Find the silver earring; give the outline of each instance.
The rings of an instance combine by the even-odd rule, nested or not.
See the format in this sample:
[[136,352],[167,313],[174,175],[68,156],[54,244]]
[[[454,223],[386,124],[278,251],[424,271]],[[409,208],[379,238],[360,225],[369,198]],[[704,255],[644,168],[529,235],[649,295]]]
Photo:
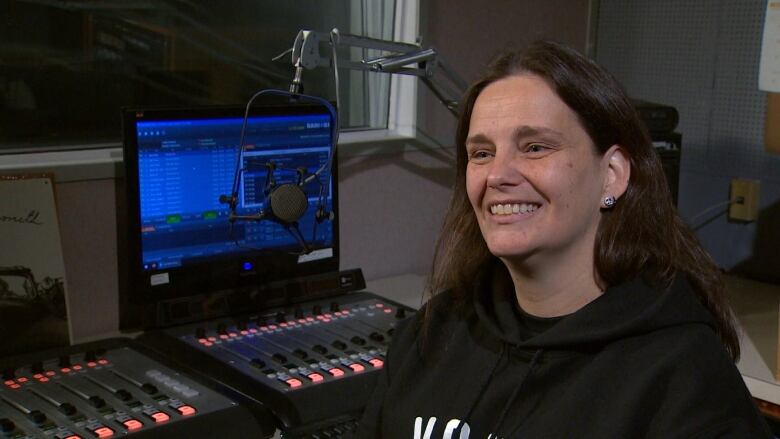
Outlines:
[[615,206],[617,199],[613,196],[608,196],[604,197],[603,202],[604,208],[610,209],[611,208]]

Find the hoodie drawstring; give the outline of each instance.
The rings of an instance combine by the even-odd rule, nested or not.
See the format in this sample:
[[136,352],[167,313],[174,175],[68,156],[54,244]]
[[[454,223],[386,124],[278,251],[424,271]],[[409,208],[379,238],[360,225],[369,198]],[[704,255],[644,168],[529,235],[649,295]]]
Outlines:
[[513,403],[522,390],[529,378],[542,355],[543,351],[544,350],[540,349],[535,352],[529,365],[529,369],[506,403],[494,427],[491,431],[497,434],[499,429],[502,425]]
[[486,377],[480,388],[479,392],[476,397],[473,401],[466,415],[461,422],[462,423],[467,421],[471,416],[474,410],[480,401],[487,388],[493,377],[501,361],[508,352],[507,343],[502,343],[500,352],[497,359],[492,368],[490,372]]

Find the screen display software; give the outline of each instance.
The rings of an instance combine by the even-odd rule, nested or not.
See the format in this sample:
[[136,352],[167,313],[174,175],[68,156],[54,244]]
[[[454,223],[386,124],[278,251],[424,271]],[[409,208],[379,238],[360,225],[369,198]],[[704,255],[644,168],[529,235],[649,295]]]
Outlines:
[[[220,203],[219,196],[232,193],[243,117],[191,118],[136,121],[141,239],[142,271],[159,271],[228,256],[235,256],[253,249],[301,251],[300,243],[283,224],[269,220],[234,222],[231,232],[228,205]],[[327,162],[331,147],[331,123],[329,113],[313,114],[251,116],[248,121],[239,190],[238,215],[251,215],[263,210],[267,201],[269,163],[275,167],[272,177],[276,184],[299,182],[300,167],[311,175]],[[322,192],[326,212],[333,212],[332,184],[329,170],[325,170],[319,177],[302,187],[310,202],[306,212],[298,223],[303,239],[314,252],[300,257],[299,262],[327,258],[333,255],[334,230],[332,221],[317,221],[314,215],[320,204]],[[251,263],[245,262],[244,270],[252,270]]]

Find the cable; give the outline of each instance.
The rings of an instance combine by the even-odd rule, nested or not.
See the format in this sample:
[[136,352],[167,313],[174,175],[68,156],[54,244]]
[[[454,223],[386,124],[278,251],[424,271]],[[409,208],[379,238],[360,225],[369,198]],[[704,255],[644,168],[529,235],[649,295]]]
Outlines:
[[330,41],[332,53],[333,67],[336,96],[336,101],[337,109],[341,109],[340,100],[340,88],[339,84],[338,61],[336,47],[339,42],[340,35],[338,28],[333,28],[330,33]]
[[695,215],[688,220],[688,224],[692,224],[701,217],[717,209],[734,204],[743,204],[745,200],[743,196],[739,196],[732,199],[718,203],[707,208],[706,208]]

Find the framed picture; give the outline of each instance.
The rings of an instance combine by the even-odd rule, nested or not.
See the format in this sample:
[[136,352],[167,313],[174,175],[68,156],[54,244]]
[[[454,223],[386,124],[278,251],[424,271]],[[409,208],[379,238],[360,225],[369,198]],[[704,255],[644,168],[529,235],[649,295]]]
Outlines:
[[0,339],[0,357],[68,345],[70,341],[65,272],[52,177],[45,175],[0,176],[0,325],[3,335]]

